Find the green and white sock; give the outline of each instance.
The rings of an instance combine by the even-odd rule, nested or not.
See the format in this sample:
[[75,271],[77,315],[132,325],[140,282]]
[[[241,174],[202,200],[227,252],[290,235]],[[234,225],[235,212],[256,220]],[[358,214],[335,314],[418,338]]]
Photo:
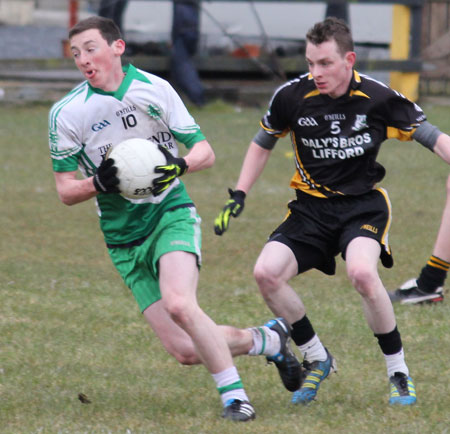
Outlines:
[[237,399],[243,401],[249,401],[248,397],[243,387],[243,384],[241,380],[237,370],[235,366],[232,367],[218,373],[212,375],[216,383],[216,386],[220,394],[223,405],[228,401],[233,399]]
[[263,355],[268,356],[272,356],[278,354],[280,350],[280,338],[278,334],[265,325],[260,327],[255,327],[248,329],[251,331],[253,339],[253,345],[251,349],[248,354],[252,356]]

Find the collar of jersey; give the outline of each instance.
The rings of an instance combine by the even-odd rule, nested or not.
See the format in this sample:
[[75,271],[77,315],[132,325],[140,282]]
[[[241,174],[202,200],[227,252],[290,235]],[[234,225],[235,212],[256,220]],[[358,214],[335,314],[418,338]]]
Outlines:
[[151,83],[149,79],[139,71],[131,64],[126,64],[122,69],[125,74],[124,78],[121,84],[117,90],[113,92],[104,91],[103,89],[92,87],[88,82],[88,91],[86,97],[86,101],[94,94],[98,94],[111,96],[121,101],[129,88],[133,80],[137,80],[142,81],[147,83]]
[[370,99],[370,96],[364,92],[360,90],[361,84],[361,77],[359,73],[355,70],[353,70],[353,74],[349,89],[348,95],[351,97],[357,96]]
[[359,73],[354,69],[350,85],[350,89],[356,89],[360,87],[361,82],[361,78]]
[[[354,96],[359,96],[369,98],[369,96],[359,90],[361,83],[361,77],[359,73],[353,68],[353,73],[347,92],[336,99],[339,100]],[[326,100],[331,100],[332,98],[327,95],[322,95],[318,89],[314,87],[314,90],[306,94],[304,97],[305,98],[316,96]],[[314,79],[310,73],[308,75],[308,79],[310,80]]]
[[358,91],[359,88],[361,84],[361,77],[359,73],[354,69],[353,68],[353,72],[352,76],[347,92],[337,99],[342,98],[350,97],[356,95],[363,94],[359,96],[365,96],[366,95],[361,92]]

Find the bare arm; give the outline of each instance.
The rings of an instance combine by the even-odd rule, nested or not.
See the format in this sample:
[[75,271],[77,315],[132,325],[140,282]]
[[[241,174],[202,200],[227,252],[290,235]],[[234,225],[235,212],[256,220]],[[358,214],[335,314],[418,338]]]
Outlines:
[[207,140],[202,140],[194,145],[189,152],[184,158],[187,164],[188,168],[187,174],[188,173],[194,172],[209,168],[214,164],[215,160],[215,156],[214,152],[212,148]]
[[244,208],[244,201],[247,194],[262,172],[266,164],[271,153],[271,150],[263,148],[255,142],[253,140],[250,144],[245,157],[235,191],[229,189],[230,198],[221,212],[214,222],[214,230],[216,234],[220,236],[228,229],[230,217],[238,217]]
[[236,190],[242,190],[247,194],[262,172],[271,154],[271,150],[265,149],[252,141],[250,144],[242,166],[239,178],[236,186]]
[[76,170],[71,172],[54,172],[57,192],[60,199],[65,205],[73,205],[90,199],[98,194],[94,186],[92,177],[80,180],[76,178],[77,172]]
[[440,226],[433,250],[433,255],[445,261],[450,262],[450,200],[450,175],[447,180],[446,187],[447,192],[446,197],[446,201],[445,206],[441,220]]
[[435,145],[433,151],[440,157],[449,164],[450,164],[450,136],[444,133],[443,133],[438,136],[438,137]]

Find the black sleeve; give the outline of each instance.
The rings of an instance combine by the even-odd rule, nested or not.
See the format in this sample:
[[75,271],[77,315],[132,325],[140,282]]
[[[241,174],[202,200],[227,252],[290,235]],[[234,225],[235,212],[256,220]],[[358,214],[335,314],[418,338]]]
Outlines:
[[383,109],[387,127],[387,138],[396,138],[400,140],[412,140],[412,134],[419,125],[426,120],[426,116],[420,107],[415,103],[411,101],[395,90],[389,89],[384,100]]
[[263,117],[260,123],[265,132],[268,134],[278,138],[283,137],[289,132],[289,122],[290,118],[289,113],[292,104],[289,103],[289,99],[284,91],[285,87],[282,87],[276,90],[269,104],[269,109]]

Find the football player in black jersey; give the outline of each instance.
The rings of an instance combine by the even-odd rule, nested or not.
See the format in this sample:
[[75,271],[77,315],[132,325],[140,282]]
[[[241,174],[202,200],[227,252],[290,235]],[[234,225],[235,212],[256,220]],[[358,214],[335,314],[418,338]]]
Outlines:
[[268,110],[260,122],[261,127],[249,146],[235,190],[229,190],[230,198],[215,221],[215,231],[219,236],[228,228],[230,216],[236,217],[242,212],[246,195],[262,172],[278,139],[290,133],[296,169],[290,184],[297,198],[289,203],[289,211],[285,219],[270,236],[256,262],[254,275],[262,295],[272,311],[288,320],[292,327],[292,337],[303,356],[303,384],[293,395],[292,402],[306,404],[314,399],[321,383],[334,369],[334,359],[315,332],[301,300],[289,283],[293,277],[315,267],[328,275],[335,274],[335,256],[340,253],[346,262],[346,271],[352,284],[361,296],[365,317],[384,354],[390,386],[389,404],[410,405],[416,403],[416,392],[405,361],[402,343],[390,298],[379,277],[377,267],[379,257],[384,266],[389,268],[394,264],[388,242],[388,233],[391,220],[391,209],[387,191],[377,186],[385,174],[385,168],[375,160],[382,142],[389,138],[418,141],[450,164],[450,137],[429,123],[420,107],[384,84],[354,70],[355,56],[351,32],[344,21],[331,17],[313,26],[306,36],[306,57],[310,72],[284,84],[275,91]]
[[445,207],[443,213],[440,226],[433,250],[432,254],[421,271],[418,278],[409,279],[396,290],[389,293],[391,300],[403,304],[416,304],[442,302],[444,299],[444,293],[443,286],[448,272],[450,268],[450,175],[447,180],[446,190],[447,190]]

